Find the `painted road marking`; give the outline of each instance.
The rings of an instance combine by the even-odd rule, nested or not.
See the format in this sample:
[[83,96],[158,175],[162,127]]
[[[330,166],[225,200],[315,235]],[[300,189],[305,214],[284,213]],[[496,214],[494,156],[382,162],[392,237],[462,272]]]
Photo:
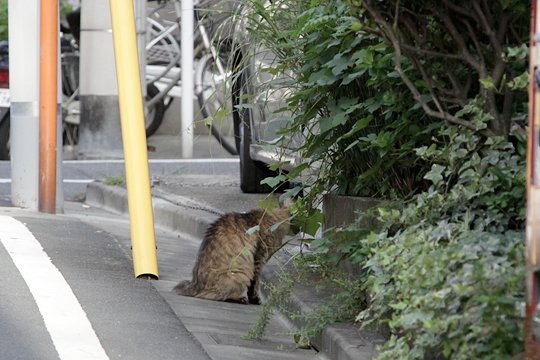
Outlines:
[[[147,161],[151,164],[188,164],[211,163],[239,163],[239,158],[195,158],[191,159],[150,159]],[[125,160],[119,159],[109,159],[107,160],[64,160],[63,163],[66,164],[123,164]]]
[[[64,178],[63,183],[66,183],[83,184],[87,184],[96,181],[93,179],[65,179]],[[13,181],[9,178],[0,178],[0,183],[10,183]]]
[[85,313],[70,287],[58,269],[54,266],[38,241],[24,224],[14,218],[6,216],[0,216],[0,239],[26,283],[38,307],[60,359],[65,360],[109,359],[106,354]]

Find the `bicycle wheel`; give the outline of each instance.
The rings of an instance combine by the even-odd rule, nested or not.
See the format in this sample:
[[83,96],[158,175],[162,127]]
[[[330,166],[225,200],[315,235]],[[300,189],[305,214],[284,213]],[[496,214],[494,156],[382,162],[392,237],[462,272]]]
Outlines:
[[[230,126],[233,126],[232,111],[228,101],[226,101],[231,89],[229,84],[230,76],[227,72],[225,65],[218,66],[212,54],[207,54],[201,58],[197,67],[195,75],[195,81],[196,93],[201,112],[206,124],[210,129],[212,134],[225,150],[234,155],[238,155],[238,145],[232,143],[224,137],[224,133],[233,132]],[[217,60],[225,64],[218,55]],[[226,54],[219,54],[225,57]]]
[[159,66],[152,71],[147,71],[147,83],[152,83],[158,80],[167,74],[171,68],[177,66],[180,59],[181,50],[177,39],[172,34],[170,31],[173,27],[165,27],[159,22],[151,18],[147,17],[146,48],[146,64],[152,66]]
[[[161,124],[163,120],[166,108],[166,107],[162,98],[154,104],[151,108],[145,107],[145,121],[146,137],[149,137],[155,133]],[[158,94],[159,94],[159,90],[156,86],[152,84],[147,84],[147,90],[146,101],[148,101]]]

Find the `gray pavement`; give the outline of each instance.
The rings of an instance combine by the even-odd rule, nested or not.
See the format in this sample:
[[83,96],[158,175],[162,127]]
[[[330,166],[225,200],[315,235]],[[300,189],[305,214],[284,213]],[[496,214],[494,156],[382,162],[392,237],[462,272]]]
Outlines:
[[[248,340],[243,337],[260,316],[261,306],[215,302],[178,296],[171,291],[179,280],[189,278],[201,240],[208,225],[224,212],[250,210],[266,195],[243,194],[239,188],[238,161],[218,150],[206,147],[208,138],[198,138],[196,156],[202,159],[178,166],[174,163],[179,157],[178,137],[158,136],[148,139],[154,150],[150,152],[153,202],[160,277],[158,281],[135,280],[132,273],[127,196],[124,186],[106,185],[101,181],[81,184],[88,189],[74,199],[85,198],[85,202],[65,202],[65,215],[49,216],[23,214],[24,219],[38,233],[45,233],[52,228],[58,230],[42,238],[44,246],[77,294],[109,356],[133,359],[195,359],[208,357],[215,360],[242,359],[317,359],[356,360],[371,359],[381,338],[375,334],[360,330],[352,324],[331,325],[317,338],[312,339],[314,349],[297,349],[291,336],[287,334],[295,324],[279,314],[274,314],[263,341]],[[76,179],[103,179],[105,173],[114,176],[123,173],[123,163],[118,161],[98,166],[96,162],[64,162],[64,174]],[[295,288],[290,302],[292,309],[305,312],[320,303],[326,294],[300,284]],[[266,266],[263,274],[265,281],[275,281],[275,273],[299,250],[294,244],[286,247]],[[9,289],[7,294],[26,299],[20,303],[30,309],[25,313],[29,323],[39,322],[39,315],[22,289],[15,295]],[[34,347],[41,355],[51,351],[50,342],[37,339]],[[24,330],[31,338],[42,339],[43,326]],[[5,182],[0,185],[0,205],[9,203],[9,191],[4,190]],[[0,325],[0,347],[3,340],[17,345],[17,335],[3,337]],[[3,322],[12,313],[7,302],[0,314]],[[20,359],[37,358],[23,351]],[[9,178],[1,172],[7,163],[0,163],[0,178]],[[0,263],[6,263],[2,252],[0,246]],[[139,343],[149,349],[140,351]],[[4,295],[4,286],[0,286],[0,294]],[[11,287],[20,288],[20,281]],[[9,267],[0,270],[14,272]],[[1,209],[10,212],[18,210]]]
[[[312,349],[297,349],[291,336],[287,335],[291,325],[278,313],[272,317],[267,334],[262,341],[244,339],[244,335],[260,316],[261,306],[247,305],[219,302],[178,296],[172,290],[178,281],[190,277],[200,242],[200,239],[189,234],[174,232],[158,226],[156,230],[156,239],[158,251],[159,280],[149,282],[168,304],[176,316],[212,359],[216,360],[289,359],[293,360],[316,359],[328,359],[323,355]],[[68,203],[66,207],[66,215],[101,229],[118,241],[128,259],[131,257],[129,230],[129,222],[127,218],[112,214],[94,206],[88,207],[80,203]],[[161,359],[167,357],[155,357]]]
[[[224,317],[224,307],[245,308],[245,305],[222,304],[177,296],[170,291],[179,279],[189,279],[196,255],[196,251],[208,225],[221,214],[232,211],[246,211],[256,207],[259,200],[264,199],[266,195],[243,194],[239,188],[239,176],[225,175],[213,177],[177,174],[156,176],[152,190],[155,222],[156,227],[177,233],[179,237],[165,244],[164,254],[160,253],[158,244],[158,255],[164,278],[156,286],[189,330],[192,330],[208,352],[212,354],[212,347],[208,347],[208,334],[197,336],[197,329],[207,326],[208,319],[227,323],[227,339],[239,341],[240,347],[252,349],[240,340],[248,328],[247,324],[253,324],[257,321],[256,312],[240,310],[238,314],[232,313]],[[376,345],[382,343],[382,338],[374,332],[362,330],[352,324],[337,324],[326,328],[321,335],[311,340],[317,352],[309,354],[309,358],[322,356],[337,360],[358,360],[371,359],[376,353]],[[121,186],[111,186],[96,182],[88,185],[85,204],[127,216],[127,190]],[[297,284],[290,301],[291,310],[307,313],[321,302],[330,293],[314,289],[311,285]],[[263,273],[264,280],[268,282],[277,282],[276,274],[298,251],[298,246],[291,244],[284,247],[267,265]],[[245,359],[267,358],[273,359],[288,358],[283,354],[274,355],[269,353],[264,357],[249,352]],[[255,348],[259,352],[268,346],[272,347],[275,342],[275,338],[267,338]],[[240,358],[225,356],[225,352],[215,352],[216,359]],[[287,348],[292,345],[281,342],[279,348]],[[236,331],[232,334],[228,333],[231,328],[244,331]],[[237,323],[239,319],[247,323],[242,326]],[[225,335],[218,331],[218,339]],[[189,314],[198,314],[194,320]],[[268,333],[274,335],[272,326]],[[212,341],[216,341],[216,336],[211,335]],[[175,275],[169,282],[170,273]],[[289,322],[286,326],[295,326]],[[294,352],[286,356],[293,356]]]
[[[39,242],[43,249],[70,287],[87,316],[102,346],[109,358],[140,359],[172,359],[199,360],[210,358],[174,313],[169,305],[149,281],[134,278],[131,263],[115,237],[72,216],[38,214],[11,208],[0,208],[0,215],[12,217],[25,224]],[[52,332],[44,323],[43,309],[38,309],[32,298],[36,292],[29,293],[33,285],[23,280],[7,252],[0,244],[0,273],[3,279],[0,288],[2,299],[0,306],[0,346],[2,350],[1,359],[59,359],[55,346],[51,340]],[[62,303],[61,297],[52,300]]]

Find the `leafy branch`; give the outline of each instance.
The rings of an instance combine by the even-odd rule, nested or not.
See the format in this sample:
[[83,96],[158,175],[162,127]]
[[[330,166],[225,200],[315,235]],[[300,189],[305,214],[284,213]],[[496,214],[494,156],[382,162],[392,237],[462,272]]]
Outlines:
[[[365,10],[362,21],[372,25],[366,27],[367,31],[382,35],[388,44],[393,47],[395,69],[413,96],[428,116],[435,118],[479,132],[486,136],[500,135],[507,136],[511,122],[511,115],[515,105],[516,93],[507,87],[508,81],[518,75],[504,57],[504,49],[510,46],[516,35],[524,42],[526,38],[526,29],[516,29],[512,27],[512,34],[508,34],[514,13],[500,1],[496,1],[488,3],[484,0],[478,0],[466,2],[445,0],[438,2],[428,1],[421,5],[416,1],[383,1],[365,0],[358,5]],[[480,95],[485,110],[491,117],[487,125],[477,122],[470,118],[463,118],[456,115],[476,94]],[[413,78],[413,68],[420,77],[421,82]]]

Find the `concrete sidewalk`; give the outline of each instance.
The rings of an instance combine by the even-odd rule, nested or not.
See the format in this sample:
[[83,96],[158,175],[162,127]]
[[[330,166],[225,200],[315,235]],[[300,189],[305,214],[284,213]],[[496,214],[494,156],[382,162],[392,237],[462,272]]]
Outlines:
[[[352,324],[340,324],[328,326],[321,335],[311,340],[314,349],[308,350],[296,349],[290,336],[276,338],[275,331],[285,332],[292,323],[285,324],[280,316],[273,319],[265,339],[254,346],[255,342],[242,339],[242,333],[235,324],[240,321],[244,330],[257,321],[260,307],[231,304],[181,297],[170,291],[178,279],[174,281],[158,281],[155,285],[188,328],[192,330],[203,346],[214,359],[307,359],[361,360],[370,359],[376,354],[376,345],[382,343],[383,339],[373,332],[362,330]],[[189,278],[199,244],[205,233],[207,226],[221,214],[232,211],[242,212],[257,207],[257,202],[266,195],[244,194],[239,188],[239,180],[237,176],[218,175],[211,177],[178,174],[155,176],[152,189],[155,223],[157,228],[164,228],[179,235],[175,238],[158,246],[158,256],[161,270],[174,268],[173,262],[178,262],[178,254],[182,254],[182,273],[184,278]],[[121,186],[109,186],[97,181],[88,185],[86,196],[86,204],[113,212],[127,215],[127,190]],[[312,286],[299,284],[295,287],[289,303],[290,309],[304,313],[308,312],[321,302],[325,292],[316,291]],[[289,244],[267,264],[263,273],[263,281],[271,282],[276,281],[276,274],[292,256],[298,252],[298,247]],[[226,354],[213,347],[220,338],[238,344],[237,353]],[[223,328],[216,330],[218,335],[209,337],[208,327],[210,323],[214,323],[221,318]],[[194,319],[190,314],[204,312]],[[288,350],[275,352],[277,348]]]

